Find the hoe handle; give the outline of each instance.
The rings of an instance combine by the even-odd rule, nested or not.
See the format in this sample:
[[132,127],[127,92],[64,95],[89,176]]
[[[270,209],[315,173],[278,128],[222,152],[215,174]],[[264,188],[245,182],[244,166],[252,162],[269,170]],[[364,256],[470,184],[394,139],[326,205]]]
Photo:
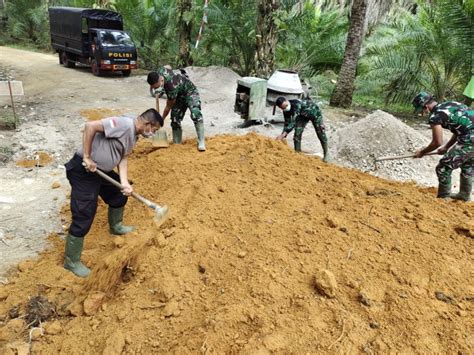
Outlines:
[[[99,176],[106,180],[121,190],[123,190],[124,186],[119,183],[119,182],[107,175],[103,172],[97,169],[96,172]],[[149,207],[153,209],[156,209],[161,207],[140,195],[134,192],[132,192],[132,196]]]
[[[413,158],[416,156],[413,154],[408,154],[406,155],[393,156],[385,157],[381,157],[376,159],[375,161],[377,162],[391,160],[395,160],[409,158]],[[424,155],[434,155],[438,154],[436,151],[435,152],[431,152]]]

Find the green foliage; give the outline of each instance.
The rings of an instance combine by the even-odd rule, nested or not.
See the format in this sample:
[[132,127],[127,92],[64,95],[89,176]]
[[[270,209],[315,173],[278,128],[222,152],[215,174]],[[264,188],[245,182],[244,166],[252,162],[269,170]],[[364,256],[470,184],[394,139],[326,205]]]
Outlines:
[[[391,11],[384,22],[369,32],[365,39],[356,79],[356,101],[369,106],[383,102],[387,104],[409,102],[414,94],[422,89],[432,92],[440,98],[459,96],[474,70],[474,0],[443,0],[429,1],[419,0],[417,14],[413,15],[407,8],[411,8],[412,0],[395,0]],[[0,31],[0,44],[15,42],[27,47],[49,48],[48,6],[64,6],[91,7],[106,6],[122,14],[126,30],[130,33],[137,46],[141,65],[148,70],[164,63],[174,65],[179,52],[178,15],[177,0],[7,0],[6,15],[8,19],[6,31]],[[297,70],[302,78],[310,78],[315,95],[326,98],[331,94],[344,53],[348,26],[348,11],[351,1],[329,0],[279,0],[280,8],[273,14],[278,30],[278,43],[276,49],[276,67]],[[191,57],[198,66],[217,65],[229,67],[243,75],[249,75],[254,67],[255,55],[257,12],[258,0],[211,0],[208,12],[208,20],[199,47],[194,47],[202,17],[204,0],[194,0],[192,9],[181,14],[187,23],[193,23]]]
[[460,0],[439,0],[431,4],[419,1],[418,13],[415,17],[410,13],[398,7],[395,19],[379,29],[374,37],[367,46],[366,51],[365,65],[370,69],[363,76],[366,81],[373,81],[383,92],[386,102],[400,103],[410,101],[417,92],[423,89],[432,93],[440,100],[458,95],[467,83],[473,70],[474,42],[474,12],[466,6],[467,2]]
[[144,67],[149,68],[154,68],[160,64],[173,64],[178,48],[177,36],[175,35],[176,25],[173,20],[176,16],[175,11],[175,0],[115,0],[112,8],[123,15],[125,30],[129,31],[137,47],[138,53]]
[[341,14],[336,10],[329,9],[323,12],[320,5],[314,5],[312,1],[306,1],[301,12],[296,5],[281,9],[277,15],[277,23],[279,27],[279,41],[277,51],[277,61],[279,66],[299,71],[302,76],[309,77],[328,69],[336,69],[340,67],[343,58],[348,24],[346,16],[340,16]]
[[[208,15],[208,26],[206,27],[202,42],[199,48],[193,51],[192,55],[197,65],[220,65],[230,67],[242,75],[248,75],[254,66],[255,48],[256,6],[256,0],[243,1],[237,0],[221,0],[219,1],[213,1],[210,5]],[[196,23],[201,23],[200,17]]]
[[5,14],[8,18],[7,27],[9,34],[13,39],[20,40],[35,44],[39,47],[49,47],[49,25],[46,4],[41,0],[16,0],[14,1],[7,1]]

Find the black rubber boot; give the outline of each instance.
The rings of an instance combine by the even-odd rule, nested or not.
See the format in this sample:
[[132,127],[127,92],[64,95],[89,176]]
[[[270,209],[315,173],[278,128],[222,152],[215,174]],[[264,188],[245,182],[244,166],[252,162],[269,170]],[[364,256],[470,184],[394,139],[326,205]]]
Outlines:
[[90,274],[90,269],[85,266],[80,260],[83,248],[84,238],[75,237],[69,233],[66,238],[65,250],[64,263],[64,268],[74,273],[76,276],[84,278]]
[[182,128],[174,128],[173,126],[172,130],[173,142],[175,144],[181,144],[182,142]]
[[109,207],[108,211],[108,215],[109,229],[110,233],[116,235],[123,235],[131,232],[135,229],[134,228],[129,226],[125,226],[121,223],[123,222],[124,207],[116,208]]
[[458,193],[456,194],[451,195],[451,198],[458,200],[462,200],[467,202],[471,201],[472,183],[472,177],[466,177],[462,175],[461,174],[460,181],[460,189]]
[[438,190],[437,197],[440,198],[446,199],[451,197],[451,184],[442,184],[440,183],[438,187]]

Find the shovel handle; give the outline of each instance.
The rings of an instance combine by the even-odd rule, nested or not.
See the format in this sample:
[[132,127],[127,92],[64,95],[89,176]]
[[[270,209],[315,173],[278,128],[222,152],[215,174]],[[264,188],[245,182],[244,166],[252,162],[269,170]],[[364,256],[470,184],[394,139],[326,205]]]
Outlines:
[[[132,196],[143,203],[147,206],[151,208],[156,210],[156,209],[161,207],[140,195],[132,191],[131,196]],[[96,172],[99,176],[106,180],[121,190],[123,190],[124,186],[120,184],[120,183],[103,172],[97,169]]]
[[[408,155],[404,155],[385,157],[381,157],[374,160],[377,162],[391,160],[395,160],[409,158],[413,158],[416,156],[413,154],[406,154]],[[435,155],[439,154],[435,151],[436,152],[431,152],[424,155]]]

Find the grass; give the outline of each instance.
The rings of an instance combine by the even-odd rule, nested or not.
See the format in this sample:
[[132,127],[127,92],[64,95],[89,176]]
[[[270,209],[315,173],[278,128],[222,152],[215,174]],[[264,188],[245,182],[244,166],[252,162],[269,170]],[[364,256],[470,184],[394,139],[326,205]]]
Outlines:
[[0,129],[9,129],[7,130],[16,129],[18,126],[19,122],[17,116],[16,121],[12,112],[6,111],[8,110],[4,110],[1,112],[0,119]]
[[5,163],[11,159],[13,155],[13,151],[11,147],[7,146],[0,146],[0,162]]
[[398,117],[409,118],[414,117],[413,108],[410,103],[402,104],[385,104],[383,98],[379,97],[372,96],[360,95],[355,94],[353,98],[353,106],[360,107],[369,110],[374,110],[379,109],[385,111],[394,115]]
[[41,47],[39,47],[33,43],[29,42],[9,43],[8,42],[3,44],[5,46],[16,49],[25,50],[40,53],[49,53],[52,51]]

